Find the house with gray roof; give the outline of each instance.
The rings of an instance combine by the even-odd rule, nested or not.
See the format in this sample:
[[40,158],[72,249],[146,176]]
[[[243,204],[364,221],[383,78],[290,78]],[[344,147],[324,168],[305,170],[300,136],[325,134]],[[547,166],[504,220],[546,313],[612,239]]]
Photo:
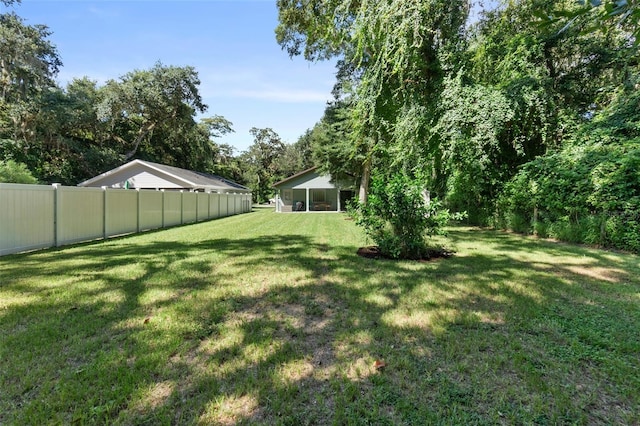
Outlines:
[[354,197],[354,190],[350,187],[344,187],[332,181],[329,175],[319,173],[317,168],[313,167],[291,176],[274,184],[276,191],[276,212],[335,212],[344,211],[349,200]]
[[121,166],[101,174],[78,184],[81,187],[102,187],[132,189],[180,190],[195,192],[242,193],[251,193],[250,189],[237,183],[219,176],[141,160],[134,160]]

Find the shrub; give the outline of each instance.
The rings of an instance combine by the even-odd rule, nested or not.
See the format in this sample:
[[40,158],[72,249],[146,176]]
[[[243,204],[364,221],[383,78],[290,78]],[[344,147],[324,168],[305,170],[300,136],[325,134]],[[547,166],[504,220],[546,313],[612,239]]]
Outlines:
[[558,152],[543,156],[525,165],[506,186],[497,203],[495,225],[524,233],[537,232],[544,236],[551,236],[565,241],[594,244],[608,247],[640,252],[640,138],[623,141],[614,140],[607,143],[587,141],[580,145],[571,145]]
[[443,233],[443,228],[451,218],[460,218],[462,215],[451,215],[447,209],[442,209],[439,201],[435,200],[427,201],[424,195],[424,185],[404,174],[398,174],[390,177],[380,176],[372,179],[367,205],[358,205],[357,224],[364,227],[366,233],[377,245],[383,255],[396,259],[414,259],[427,258],[429,254],[429,247],[427,243],[427,237]]
[[37,180],[30,172],[25,164],[16,162],[13,160],[7,160],[5,161],[0,161],[0,182],[10,183],[37,184]]

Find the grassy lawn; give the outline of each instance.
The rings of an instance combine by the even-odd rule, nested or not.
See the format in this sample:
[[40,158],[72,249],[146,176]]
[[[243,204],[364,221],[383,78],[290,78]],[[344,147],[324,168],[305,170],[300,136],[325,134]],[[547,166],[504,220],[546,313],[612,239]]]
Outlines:
[[[453,228],[447,239],[456,256],[431,262],[397,262],[358,258],[356,248],[370,244],[352,222],[337,214],[278,214],[263,209],[250,214],[161,231],[61,249],[0,258],[0,424],[291,424],[640,424],[640,261],[638,257],[469,228]],[[374,369],[376,359],[388,364],[383,370]]]

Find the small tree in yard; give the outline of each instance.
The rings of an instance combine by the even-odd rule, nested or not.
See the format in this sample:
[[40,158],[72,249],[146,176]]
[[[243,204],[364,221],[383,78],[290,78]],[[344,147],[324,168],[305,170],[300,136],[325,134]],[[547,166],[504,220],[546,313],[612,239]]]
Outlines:
[[424,187],[417,181],[404,174],[397,174],[393,176],[378,176],[373,178],[366,204],[358,204],[356,212],[357,218],[357,224],[363,227],[366,233],[377,245],[382,255],[395,259],[426,259],[431,257],[436,250],[428,244],[427,238],[436,235],[442,234],[445,226],[450,220],[462,218],[463,214],[452,214],[447,210],[441,208],[441,203],[436,200],[428,201],[424,196]]
[[7,160],[5,161],[0,161],[0,182],[11,183],[33,184],[37,183],[37,180],[28,169],[25,164],[16,162],[13,160]]

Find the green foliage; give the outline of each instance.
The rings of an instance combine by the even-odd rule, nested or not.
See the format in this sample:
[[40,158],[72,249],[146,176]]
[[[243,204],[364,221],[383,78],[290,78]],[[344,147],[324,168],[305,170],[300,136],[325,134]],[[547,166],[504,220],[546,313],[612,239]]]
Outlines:
[[420,259],[429,257],[429,247],[426,238],[432,236],[442,234],[444,226],[453,218],[460,218],[460,215],[451,215],[448,210],[441,208],[441,204],[436,200],[428,201],[424,186],[419,181],[411,178],[405,174],[395,174],[391,176],[376,176],[372,180],[369,196],[366,204],[360,204],[357,209],[357,224],[363,227],[366,233],[376,244],[384,255],[396,259]]
[[536,16],[540,19],[540,26],[545,27],[558,22],[563,23],[562,32],[577,26],[585,33],[596,31],[608,32],[617,27],[621,27],[630,33],[629,39],[633,40],[637,46],[640,35],[640,2],[636,0],[575,0],[573,7],[537,10]]
[[246,167],[245,174],[245,180],[251,188],[254,202],[261,203],[268,201],[273,193],[273,185],[280,174],[278,170],[278,159],[282,156],[285,151],[285,145],[277,133],[270,128],[251,128],[250,133],[254,138],[254,142],[247,151],[242,154],[242,158],[243,162]]
[[354,143],[353,120],[352,122],[353,106],[349,100],[342,100],[327,105],[323,117],[312,130],[310,135],[313,163],[320,167],[321,171],[329,174],[334,181],[342,183],[346,186],[355,186],[361,175],[367,148],[362,144]]
[[613,100],[589,121],[582,124],[563,148],[540,157],[526,164],[506,186],[497,203],[496,226],[527,233],[534,232],[543,236],[549,236],[568,241],[587,243],[640,252],[640,118],[638,106],[640,95],[637,91],[620,89],[610,96]]
[[522,232],[533,232],[567,241],[587,243],[640,252],[640,138],[623,142],[606,144],[594,142],[568,147],[556,153],[541,157],[525,165],[515,178],[509,182],[498,204],[498,225]]
[[0,101],[11,102],[29,100],[36,96],[42,91],[54,85],[53,79],[62,63],[59,58],[56,48],[48,39],[52,32],[44,25],[25,25],[24,20],[14,13],[5,13],[0,15]]
[[0,161],[0,182],[11,183],[33,184],[37,183],[37,179],[30,172],[25,164],[16,162],[13,160],[7,160],[5,161]]

